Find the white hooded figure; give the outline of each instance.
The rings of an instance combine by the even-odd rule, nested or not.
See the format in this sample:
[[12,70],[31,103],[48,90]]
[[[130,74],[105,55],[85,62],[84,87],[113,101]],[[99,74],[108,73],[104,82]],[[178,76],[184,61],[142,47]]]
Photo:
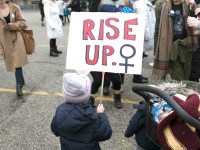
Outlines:
[[62,23],[59,17],[59,8],[57,3],[56,0],[43,0],[44,7],[44,11],[46,19],[47,35],[47,37],[51,39],[55,39],[63,36]]

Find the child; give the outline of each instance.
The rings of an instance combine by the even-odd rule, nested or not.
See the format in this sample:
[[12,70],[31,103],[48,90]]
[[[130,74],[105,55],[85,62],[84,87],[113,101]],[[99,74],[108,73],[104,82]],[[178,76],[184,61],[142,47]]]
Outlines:
[[109,123],[108,119],[105,113],[103,113],[105,109],[102,103],[98,105],[96,112],[91,105],[87,102],[89,98],[90,94],[91,84],[90,79],[85,75],[74,73],[66,73],[63,77],[63,86],[62,88],[65,102],[58,107],[52,121],[51,126],[52,131],[56,136],[60,136],[61,150],[101,150],[99,143],[100,141],[104,141],[109,139],[112,134],[112,130]]
[[126,130],[124,134],[124,136],[128,138],[134,135],[135,133],[135,139],[137,144],[135,150],[160,150],[160,148],[156,145],[147,137],[145,131],[146,133],[146,115],[147,111],[146,104],[142,103],[143,104],[137,104],[133,105],[134,108],[138,108],[137,112],[133,115]]

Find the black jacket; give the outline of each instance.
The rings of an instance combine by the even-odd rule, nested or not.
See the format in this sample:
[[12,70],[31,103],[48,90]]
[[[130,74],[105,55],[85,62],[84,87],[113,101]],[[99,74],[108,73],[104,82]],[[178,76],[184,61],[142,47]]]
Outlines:
[[103,141],[107,140],[111,137],[112,133],[112,129],[111,128],[107,117],[105,113],[96,113],[92,106],[87,104],[83,106],[80,105],[67,103],[63,103],[58,107],[55,115],[53,118],[51,125],[51,129],[53,133],[57,136],[60,136],[61,149],[64,150],[100,150],[99,141]]
[[98,6],[101,0],[89,0],[89,12],[97,12]]
[[86,11],[87,6],[86,1],[87,0],[72,0],[69,5],[68,7],[71,8],[71,12],[75,11],[76,12],[82,12]]

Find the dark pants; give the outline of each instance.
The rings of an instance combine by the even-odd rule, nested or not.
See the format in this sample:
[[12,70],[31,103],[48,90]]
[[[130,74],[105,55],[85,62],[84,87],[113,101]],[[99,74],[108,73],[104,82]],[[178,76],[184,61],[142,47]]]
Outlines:
[[56,46],[56,39],[50,39],[50,48],[55,48]]
[[70,22],[69,17],[70,16],[66,15],[64,17],[64,21],[66,24],[66,17],[68,21],[69,24]]
[[22,86],[22,85],[24,81],[23,72],[22,67],[18,67],[20,68],[16,68],[15,71],[16,84]]
[[41,21],[44,22],[45,15],[43,10],[40,10],[41,17]]
[[[91,71],[93,72],[90,72],[93,78],[93,81],[91,89],[91,94],[93,94],[97,93],[98,90],[101,85],[102,79],[102,72],[97,72]],[[109,77],[112,83],[113,87],[112,86],[113,90],[120,90],[121,88],[121,78],[119,73],[110,73],[106,72],[105,74]]]
[[63,23],[64,19],[63,21],[63,15],[59,15],[60,18]]
[[[106,75],[105,74],[104,81],[104,87],[110,87],[110,80],[108,76]],[[125,74],[120,74],[121,77],[120,78],[122,86],[124,83],[124,78]]]
[[194,81],[199,82],[200,76],[200,68],[199,70],[200,66],[200,49],[197,50],[197,51],[193,53],[192,57],[191,66],[191,70],[190,74],[189,81]]

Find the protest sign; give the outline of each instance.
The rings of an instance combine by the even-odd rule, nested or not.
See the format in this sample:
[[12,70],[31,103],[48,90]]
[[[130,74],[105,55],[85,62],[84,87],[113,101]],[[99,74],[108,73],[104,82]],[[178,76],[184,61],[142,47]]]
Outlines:
[[142,15],[137,14],[121,13],[89,12],[72,12],[69,32],[67,53],[66,64],[66,69],[80,70],[97,71],[118,73],[137,74],[141,74],[142,63],[142,59],[144,36],[144,28],[145,20]]

